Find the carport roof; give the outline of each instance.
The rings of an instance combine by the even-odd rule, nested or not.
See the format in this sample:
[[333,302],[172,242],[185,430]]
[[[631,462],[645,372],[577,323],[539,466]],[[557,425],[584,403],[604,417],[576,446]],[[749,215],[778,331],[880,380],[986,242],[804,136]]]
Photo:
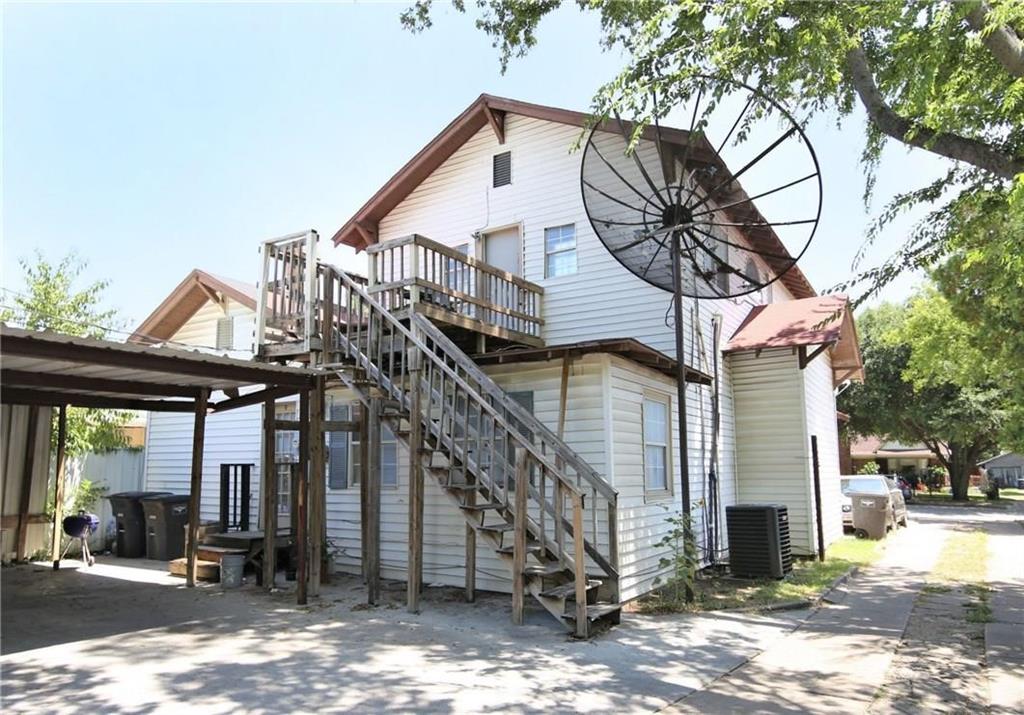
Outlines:
[[[270,397],[293,393],[310,386],[315,373],[306,368],[266,364],[167,347],[149,347],[48,332],[31,331],[0,325],[0,351],[3,361],[0,377],[2,403],[14,404],[65,405],[155,411],[192,411],[201,390],[225,391],[230,397],[209,405],[215,411],[257,403]],[[240,396],[238,390],[263,384],[267,390]]]

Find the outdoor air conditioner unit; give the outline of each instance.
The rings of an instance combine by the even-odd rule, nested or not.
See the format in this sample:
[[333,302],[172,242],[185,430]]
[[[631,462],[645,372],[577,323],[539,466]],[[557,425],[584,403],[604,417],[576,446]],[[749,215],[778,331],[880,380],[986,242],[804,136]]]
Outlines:
[[746,504],[726,507],[730,570],[735,576],[750,577],[769,577],[781,579],[792,570],[792,559],[787,506],[774,504]]

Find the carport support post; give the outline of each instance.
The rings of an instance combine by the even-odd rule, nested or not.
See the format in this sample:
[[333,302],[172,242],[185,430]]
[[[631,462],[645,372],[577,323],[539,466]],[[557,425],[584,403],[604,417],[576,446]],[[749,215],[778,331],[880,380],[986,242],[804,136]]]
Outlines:
[[274,588],[276,567],[277,502],[278,496],[275,445],[276,432],[275,427],[275,400],[269,397],[264,403],[263,430],[263,453],[261,473],[262,477],[263,525],[264,535],[263,558],[263,585],[268,591]]
[[368,604],[375,605],[379,602],[381,589],[380,574],[380,526],[381,504],[381,435],[380,398],[374,397],[370,400],[368,414],[368,457],[363,489],[367,491],[366,528],[366,540],[363,546],[364,561],[366,565],[368,590]]
[[825,546],[822,507],[819,458],[817,436],[813,434],[810,439],[812,462],[814,494],[815,504],[818,560],[825,561]]
[[53,518],[53,528],[51,549],[53,569],[58,571],[60,563],[64,495],[65,483],[66,455],[67,405],[60,405],[58,415],[58,428],[56,461]]
[[199,392],[195,401],[195,408],[190,488],[186,582],[187,587],[194,587],[197,573],[198,532],[200,519],[201,489],[206,415],[209,392],[208,388],[203,388]]
[[309,390],[304,390],[300,393],[299,408],[299,460],[296,473],[297,477],[295,511],[296,509],[296,533],[292,535],[295,541],[295,552],[297,557],[296,580],[296,589],[297,603],[304,606],[307,602],[308,586],[309,544],[308,510],[309,480],[308,476],[309,460]]
[[309,508],[309,537],[311,544],[309,574],[309,596],[319,596],[321,580],[321,566],[323,561],[326,536],[325,529],[325,494],[326,490],[325,453],[325,439],[323,427],[323,418],[325,410],[325,379],[321,375],[315,379],[309,410],[310,457]]
[[407,608],[409,612],[415,613],[419,612],[419,602],[423,578],[423,546],[424,480],[421,450],[422,445],[420,352],[413,348],[408,354],[409,361],[410,407],[409,464],[408,568],[407,589]]

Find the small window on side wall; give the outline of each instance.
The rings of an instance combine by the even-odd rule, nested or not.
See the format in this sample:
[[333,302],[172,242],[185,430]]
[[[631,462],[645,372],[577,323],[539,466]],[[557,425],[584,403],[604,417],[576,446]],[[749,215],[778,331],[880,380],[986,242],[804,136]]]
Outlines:
[[231,350],[234,346],[234,317],[224,317],[217,320],[216,329],[216,342],[215,347],[219,350]]
[[645,492],[648,496],[665,496],[671,493],[670,477],[671,473],[670,454],[670,399],[666,397],[654,397],[645,397],[642,404],[642,429],[644,449],[643,453]]
[[504,152],[493,156],[493,187],[496,188],[511,184],[511,152]]
[[550,278],[577,273],[577,256],[575,224],[545,228],[545,277]]

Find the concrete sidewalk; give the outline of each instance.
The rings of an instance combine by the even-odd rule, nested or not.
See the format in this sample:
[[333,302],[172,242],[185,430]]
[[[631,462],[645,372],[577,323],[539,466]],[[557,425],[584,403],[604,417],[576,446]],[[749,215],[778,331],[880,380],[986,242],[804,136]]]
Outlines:
[[988,525],[990,557],[989,566],[989,580],[991,589],[990,605],[994,622],[985,625],[985,650],[991,702],[991,713],[995,715],[1024,712],[1024,509],[1016,508],[1012,520],[994,522]]
[[941,524],[922,520],[893,537],[885,555],[879,563],[849,581],[840,605],[819,609],[796,631],[768,647],[765,651],[702,691],[686,697],[669,708],[669,712],[706,713],[795,713],[866,712],[885,677],[905,628],[917,596],[948,534]]

